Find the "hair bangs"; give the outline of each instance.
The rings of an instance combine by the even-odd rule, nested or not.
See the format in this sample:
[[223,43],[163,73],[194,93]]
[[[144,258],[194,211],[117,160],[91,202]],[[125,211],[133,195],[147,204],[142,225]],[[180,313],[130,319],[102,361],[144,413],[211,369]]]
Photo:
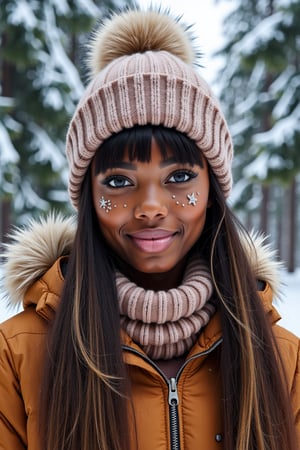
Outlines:
[[95,156],[95,173],[102,173],[110,168],[115,166],[116,161],[121,161],[125,158],[125,153],[128,152],[129,161],[149,162],[151,159],[151,151],[152,139],[154,139],[160,150],[163,159],[167,159],[171,154],[178,163],[203,166],[203,157],[195,142],[182,133],[172,128],[168,128],[161,126],[145,125],[147,126],[136,126],[129,129],[125,129],[118,133],[114,134],[102,143]]

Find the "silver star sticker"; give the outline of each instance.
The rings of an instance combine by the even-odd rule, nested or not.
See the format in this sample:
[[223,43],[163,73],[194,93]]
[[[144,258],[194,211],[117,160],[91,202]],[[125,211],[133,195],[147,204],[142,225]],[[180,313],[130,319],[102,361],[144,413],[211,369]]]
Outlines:
[[195,195],[195,193],[191,193],[193,194],[188,194],[187,196],[188,200],[188,204],[191,205],[196,206],[197,200],[198,200]]

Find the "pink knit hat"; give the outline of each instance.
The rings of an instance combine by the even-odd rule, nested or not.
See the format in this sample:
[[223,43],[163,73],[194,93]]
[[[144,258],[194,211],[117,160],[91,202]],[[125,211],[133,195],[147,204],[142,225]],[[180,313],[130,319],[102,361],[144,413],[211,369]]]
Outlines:
[[196,58],[188,31],[175,19],[160,11],[144,11],[132,10],[112,17],[95,33],[90,48],[90,56],[91,80],[82,97],[71,121],[67,136],[66,151],[70,169],[69,178],[69,192],[72,203],[77,209],[80,195],[81,185],[88,167],[97,150],[104,140],[123,129],[139,125],[154,124],[176,129],[194,140],[214,172],[226,197],[229,196],[232,184],[231,167],[233,152],[232,139],[218,101],[193,65]]

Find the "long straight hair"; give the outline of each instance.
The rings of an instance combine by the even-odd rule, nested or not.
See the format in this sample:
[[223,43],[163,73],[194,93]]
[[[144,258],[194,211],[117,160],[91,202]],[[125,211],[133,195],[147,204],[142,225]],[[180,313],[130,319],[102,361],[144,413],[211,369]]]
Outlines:
[[129,450],[129,436],[127,416],[127,376],[121,352],[119,311],[114,276],[114,270],[109,253],[100,233],[92,202],[89,172],[83,186],[79,209],[77,230],[73,247],[67,265],[65,281],[59,308],[49,334],[48,345],[48,353],[45,366],[41,397],[41,448],[48,450]]
[[295,426],[285,374],[285,370],[269,319],[266,314],[261,300],[258,294],[258,281],[264,281],[256,279],[241,240],[242,235],[252,245],[250,237],[244,228],[234,215],[227,205],[219,185],[212,173],[210,173],[210,185],[214,203],[214,207],[209,208],[205,230],[201,237],[202,249],[208,257],[222,322],[223,341],[221,355],[221,373],[223,388],[224,444],[225,450],[281,450],[298,450]]
[[[89,169],[83,184],[78,216],[78,226],[74,244],[69,260],[60,306],[49,334],[49,347],[42,384],[41,407],[41,424],[42,448],[46,450],[132,450],[134,440],[129,429],[128,408],[130,401],[130,386],[121,351],[119,311],[114,275],[115,260],[101,235],[93,206],[91,190],[91,169]],[[223,327],[223,341],[221,355],[221,373],[224,402],[223,407],[225,436],[224,447],[229,450],[297,450],[297,446],[290,403],[283,377],[284,368],[280,364],[280,359],[270,326],[257,293],[256,282],[240,239],[240,225],[229,209],[215,177],[210,172],[210,199],[212,204],[208,211],[205,227],[196,246],[210,266]],[[147,161],[151,159],[151,141],[154,136],[164,158],[170,149],[178,162],[202,165],[202,157],[197,146],[183,134],[160,127],[146,126],[124,131],[108,139],[96,154],[95,168],[97,172],[106,170],[115,159],[121,159],[127,149],[132,160]]]

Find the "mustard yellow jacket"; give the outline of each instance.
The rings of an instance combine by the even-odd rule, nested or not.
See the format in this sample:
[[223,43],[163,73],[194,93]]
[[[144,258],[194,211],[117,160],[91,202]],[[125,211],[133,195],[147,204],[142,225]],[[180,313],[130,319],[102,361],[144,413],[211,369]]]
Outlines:
[[[0,450],[42,450],[38,444],[38,415],[39,390],[47,329],[59,302],[60,294],[64,281],[58,256],[66,253],[72,242],[73,232],[69,222],[53,220],[49,223],[35,224],[33,228],[16,236],[15,241],[9,249],[5,272],[8,290],[13,304],[22,298],[24,310],[12,318],[0,325]],[[176,448],[183,450],[221,450],[223,434],[221,407],[222,397],[219,364],[222,341],[222,333],[219,315],[216,313],[201,334],[175,379],[168,379],[132,340],[124,333],[122,334],[124,359],[129,368],[129,372],[132,383],[132,401],[136,424],[138,450],[165,450]],[[274,268],[268,260],[268,251],[258,243],[257,248],[258,261],[253,261],[257,275],[266,280],[266,287],[260,294],[267,314],[272,324],[285,365],[287,374],[287,381],[295,416],[295,422],[300,435],[300,407],[299,342],[298,338],[275,323],[281,318],[272,305],[272,290],[277,289]],[[269,271],[270,281],[261,276]],[[34,272],[33,267],[37,260],[41,261]],[[35,251],[40,246],[38,255]]]

